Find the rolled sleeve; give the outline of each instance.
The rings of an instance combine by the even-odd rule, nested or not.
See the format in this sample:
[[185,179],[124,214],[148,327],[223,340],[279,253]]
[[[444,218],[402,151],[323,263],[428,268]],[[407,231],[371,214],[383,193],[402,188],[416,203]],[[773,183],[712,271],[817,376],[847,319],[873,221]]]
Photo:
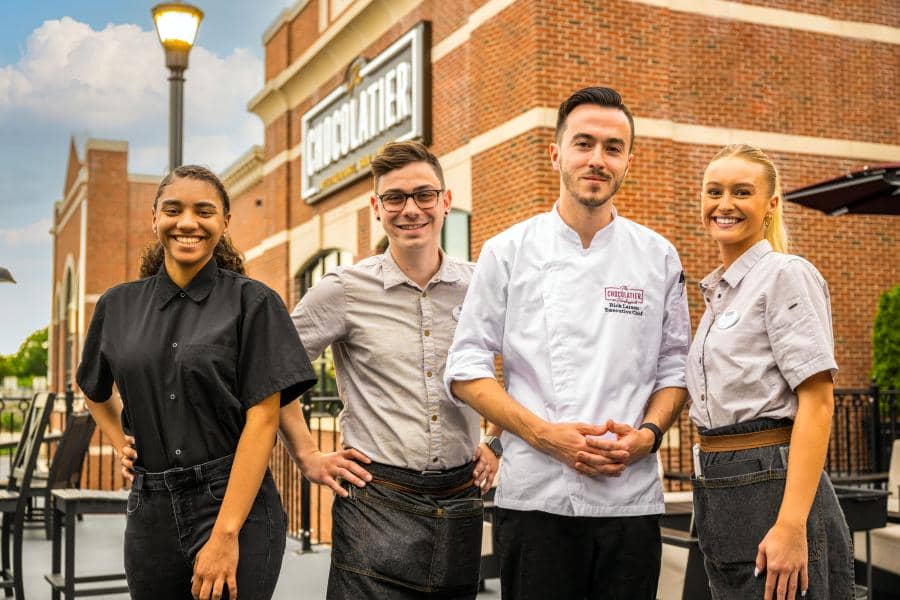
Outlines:
[[827,284],[817,270],[803,259],[797,258],[786,263],[775,276],[775,282],[766,298],[766,328],[776,362],[779,369],[792,390],[814,374],[829,370],[833,379],[838,371],[834,355],[830,300]]
[[468,381],[486,378],[496,378],[494,357],[501,353],[507,304],[507,288],[509,273],[503,266],[490,242],[483,247],[464,301],[452,344],[448,354],[444,377],[447,399],[458,405],[465,405],[451,393],[451,385],[454,380]]
[[685,287],[685,278],[681,262],[674,248],[670,248],[666,256],[667,266],[667,287],[660,349],[657,361],[656,379],[653,391],[668,387],[686,388],[685,375],[686,362],[690,344],[690,319]]
[[328,346],[344,337],[347,331],[346,318],[346,302],[343,284],[338,274],[333,272],[327,274],[304,295],[291,314],[291,319],[310,360],[316,359]]
[[81,359],[76,375],[76,382],[87,398],[94,402],[105,402],[111,397],[114,378],[110,365],[104,353],[103,337],[106,307],[106,294],[97,301],[90,325],[84,341]]
[[248,409],[272,394],[280,392],[282,406],[291,402],[316,382],[316,377],[304,348],[293,326],[287,310],[280,297],[273,291],[267,288],[250,302],[245,310],[242,323],[241,346],[238,362],[238,379],[239,399],[244,409]]

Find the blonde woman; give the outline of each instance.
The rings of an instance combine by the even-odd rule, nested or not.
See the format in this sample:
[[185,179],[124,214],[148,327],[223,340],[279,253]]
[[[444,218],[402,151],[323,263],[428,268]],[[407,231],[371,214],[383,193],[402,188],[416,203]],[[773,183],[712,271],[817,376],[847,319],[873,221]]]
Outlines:
[[694,502],[697,528],[713,599],[840,599],[853,597],[852,556],[849,531],[827,475],[823,471],[833,409],[833,378],[836,374],[828,286],[816,268],[804,259],[787,253],[780,182],[776,167],[761,150],[744,144],[721,149],[706,169],[701,194],[701,215],[704,228],[718,245],[722,264],[700,282],[706,308],[688,355],[687,384],[692,401],[690,416],[702,434],[699,450],[695,452]]

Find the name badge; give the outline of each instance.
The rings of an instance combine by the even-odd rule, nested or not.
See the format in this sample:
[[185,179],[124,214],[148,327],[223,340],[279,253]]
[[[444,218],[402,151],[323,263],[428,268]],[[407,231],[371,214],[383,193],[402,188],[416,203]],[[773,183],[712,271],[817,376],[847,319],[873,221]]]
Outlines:
[[722,314],[717,320],[717,326],[720,330],[724,330],[730,328],[738,322],[740,315],[737,311],[733,310],[729,310]]

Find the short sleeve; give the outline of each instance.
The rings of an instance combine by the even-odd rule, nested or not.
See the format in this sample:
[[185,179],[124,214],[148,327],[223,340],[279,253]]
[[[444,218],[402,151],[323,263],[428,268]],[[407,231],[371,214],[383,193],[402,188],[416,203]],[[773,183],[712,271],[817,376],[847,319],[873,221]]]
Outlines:
[[468,288],[447,360],[444,377],[447,398],[458,405],[464,404],[451,393],[451,385],[454,380],[467,381],[496,377],[495,356],[502,353],[507,305],[509,272],[498,255],[493,242],[489,240],[483,248],[476,264],[471,282]]
[[669,248],[666,257],[666,295],[663,319],[663,327],[660,348],[657,363],[657,373],[653,392],[666,387],[686,387],[685,378],[685,371],[687,356],[690,344],[690,322],[688,306],[685,290],[685,277],[679,257],[674,248]]
[[282,406],[293,401],[316,382],[316,377],[304,348],[294,328],[286,308],[280,297],[273,290],[265,289],[245,307],[241,328],[241,342],[237,367],[239,399],[243,408],[248,409],[274,393],[280,392]]
[[814,374],[828,370],[833,378],[837,372],[834,351],[830,301],[827,284],[817,270],[805,260],[793,257],[776,273],[765,297],[766,328],[776,362],[782,374],[792,390]]
[[103,351],[104,347],[103,340],[106,311],[106,295],[100,298],[95,306],[90,325],[87,332],[82,351],[81,360],[76,373],[76,381],[79,387],[86,397],[95,402],[106,402],[111,396],[114,379],[110,365]]
[[331,344],[343,338],[346,334],[346,303],[342,281],[338,273],[330,272],[306,292],[291,314],[291,319],[310,360],[314,360]]

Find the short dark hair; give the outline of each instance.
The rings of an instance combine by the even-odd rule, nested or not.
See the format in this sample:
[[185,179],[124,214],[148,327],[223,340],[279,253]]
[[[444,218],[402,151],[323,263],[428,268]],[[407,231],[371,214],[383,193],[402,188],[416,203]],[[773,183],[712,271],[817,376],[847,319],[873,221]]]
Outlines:
[[376,189],[379,179],[386,174],[415,162],[426,162],[433,168],[443,189],[445,184],[442,168],[436,156],[423,144],[417,141],[403,141],[401,142],[390,142],[381,147],[371,163],[371,169],[373,176],[373,184]]
[[624,103],[621,96],[616,90],[606,87],[586,87],[577,91],[559,105],[556,129],[556,140],[559,142],[566,127],[566,120],[569,114],[577,107],[584,104],[594,104],[600,106],[618,109],[626,115],[629,123],[631,135],[629,143],[629,150],[633,147],[634,139],[634,120],[631,111]]

